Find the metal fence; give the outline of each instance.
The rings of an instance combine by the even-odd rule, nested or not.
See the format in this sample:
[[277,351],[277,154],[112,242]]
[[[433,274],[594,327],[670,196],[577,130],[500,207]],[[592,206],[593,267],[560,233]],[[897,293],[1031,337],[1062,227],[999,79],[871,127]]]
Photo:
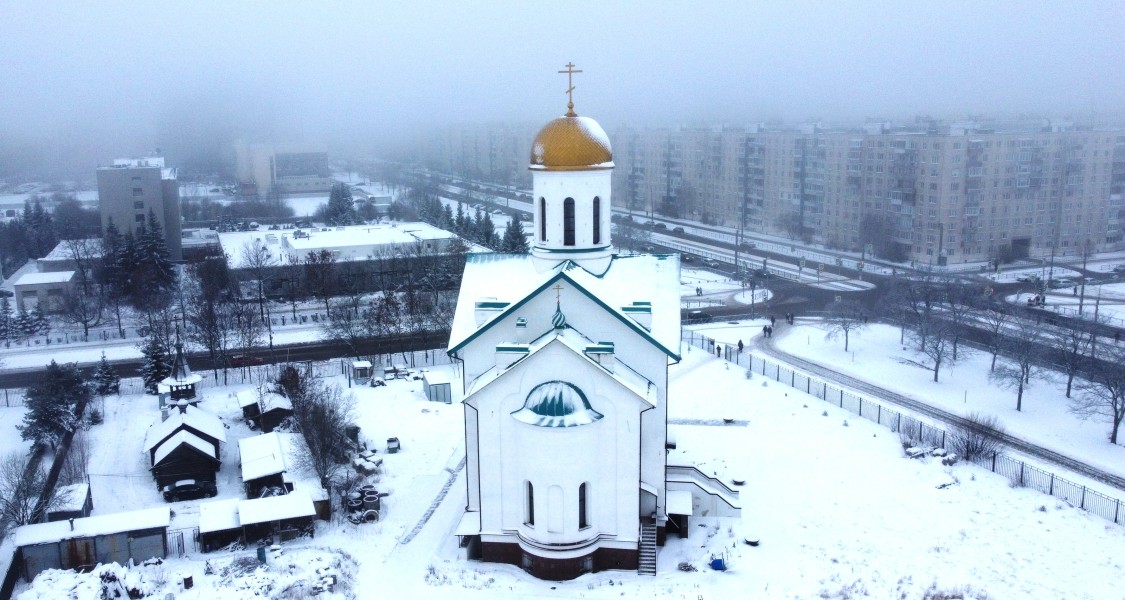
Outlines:
[[[914,445],[945,449],[947,443],[952,442],[954,433],[860,396],[820,379],[798,371],[791,367],[748,352],[739,353],[735,347],[718,343],[713,339],[693,331],[683,330],[682,341],[735,363],[749,371],[805,392],[833,405],[899,433],[901,439],[909,441]],[[1121,510],[1121,499],[1112,497],[1001,453],[995,453],[970,461],[1006,478],[1012,485],[1032,489],[1052,496],[1069,504],[1118,524],[1125,524],[1125,516]]]

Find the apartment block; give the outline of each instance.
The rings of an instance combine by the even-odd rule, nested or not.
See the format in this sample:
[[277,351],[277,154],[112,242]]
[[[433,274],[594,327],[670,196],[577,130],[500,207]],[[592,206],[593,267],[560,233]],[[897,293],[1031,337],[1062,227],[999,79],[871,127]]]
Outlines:
[[99,207],[103,230],[111,219],[122,234],[131,232],[135,235],[139,227],[145,223],[150,210],[162,227],[171,259],[177,261],[182,260],[181,228],[182,224],[177,173],[176,168],[166,168],[162,157],[116,159],[112,166],[97,168]]

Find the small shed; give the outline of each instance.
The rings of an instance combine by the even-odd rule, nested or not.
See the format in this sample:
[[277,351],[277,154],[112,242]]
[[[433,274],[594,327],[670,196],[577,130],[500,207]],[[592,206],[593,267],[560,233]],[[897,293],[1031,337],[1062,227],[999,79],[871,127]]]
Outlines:
[[239,448],[242,477],[246,492],[247,498],[256,498],[269,488],[276,488],[286,492],[293,490],[292,482],[287,475],[289,457],[296,443],[299,449],[299,434],[273,432],[245,438],[239,440]]
[[358,360],[352,362],[352,378],[356,380],[365,380],[369,379],[373,376],[372,369],[372,362],[365,360]]
[[451,382],[447,373],[443,371],[425,371],[422,376],[424,392],[428,400],[434,402],[442,402],[447,404],[451,404]]
[[280,423],[293,414],[293,407],[291,402],[286,396],[273,392],[261,392],[257,390],[243,390],[236,395],[244,417],[252,429],[260,428],[263,433],[271,433]]
[[77,483],[57,488],[56,496],[58,503],[47,512],[47,522],[89,517],[93,508],[92,498],[89,483]]
[[170,510],[167,506],[155,508],[22,526],[14,531],[15,544],[19,549],[17,555],[22,556],[22,575],[28,582],[45,569],[88,569],[100,564],[112,563],[127,564],[130,559],[139,562],[156,557],[165,558],[167,554],[166,534],[170,519]]
[[312,535],[314,528],[313,522],[316,517],[316,510],[312,500],[306,492],[294,492],[282,496],[240,501],[238,507],[239,521],[242,527],[245,543],[253,543],[271,536],[276,541],[286,541],[294,539],[303,534]]
[[202,552],[211,552],[228,546],[232,543],[242,541],[242,529],[239,521],[238,510],[239,503],[245,501],[237,498],[200,503],[199,527],[200,545]]

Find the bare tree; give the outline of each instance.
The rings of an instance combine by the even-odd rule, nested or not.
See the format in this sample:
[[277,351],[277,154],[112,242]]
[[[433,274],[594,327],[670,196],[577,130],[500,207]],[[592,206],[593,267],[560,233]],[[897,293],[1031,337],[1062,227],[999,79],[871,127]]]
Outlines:
[[263,340],[265,329],[262,322],[254,313],[252,305],[241,303],[231,303],[237,347],[248,350],[259,346]]
[[1125,417],[1125,370],[1122,366],[1125,362],[1125,347],[1115,345],[1104,347],[1099,361],[1090,363],[1085,379],[1079,379],[1076,387],[1079,393],[1070,399],[1070,410],[1075,414],[1086,419],[1105,418],[1110,422],[1109,442],[1114,444],[1118,442],[1119,429]]
[[91,456],[91,450],[86,429],[78,429],[72,437],[65,461],[59,474],[58,483],[62,485],[67,485],[87,482],[88,469]]
[[1036,367],[1043,358],[1044,335],[1038,325],[1025,321],[1019,321],[1006,339],[1003,352],[1005,357],[1001,364],[989,374],[989,379],[1002,387],[1015,390],[1017,394],[1016,410],[1021,412],[1023,392],[1037,374]]
[[334,305],[328,313],[328,317],[320,323],[321,334],[323,339],[341,343],[347,346],[352,356],[359,359],[364,345],[371,340],[372,334],[366,315],[367,310],[362,314],[355,313],[349,305]]
[[613,240],[618,247],[626,250],[631,253],[635,253],[646,245],[650,243],[653,234],[647,229],[637,226],[638,225],[627,218],[615,224],[612,229]]
[[91,327],[95,327],[101,323],[104,315],[104,298],[97,294],[88,294],[79,289],[71,289],[64,293],[63,297],[61,317],[65,322],[80,326],[83,330],[83,341],[89,341],[89,331]]
[[848,352],[850,333],[859,331],[867,326],[864,307],[854,300],[840,300],[829,305],[824,321],[826,326],[826,339],[834,340],[842,335],[845,341],[845,352]]
[[83,295],[88,296],[94,294],[95,272],[102,255],[101,239],[67,239],[62,242],[67,259],[74,265],[76,278]]
[[67,500],[55,494],[43,502],[42,497],[46,488],[47,474],[40,468],[29,469],[27,455],[18,451],[4,455],[0,460],[0,528],[0,532],[6,534],[16,527],[37,522],[44,519],[48,511]]
[[331,310],[330,300],[334,294],[335,268],[335,259],[330,250],[322,250],[318,252],[309,252],[304,260],[304,268],[303,279],[308,295],[315,297],[323,302],[327,313]]
[[950,324],[949,331],[951,337],[953,357],[956,361],[960,342],[963,336],[963,332],[968,328],[975,315],[976,309],[980,299],[979,288],[968,285],[952,277],[944,276],[940,279],[941,287],[941,298],[943,302],[941,317]]
[[304,296],[304,288],[302,285],[302,275],[304,268],[299,257],[295,255],[288,255],[282,266],[281,271],[283,278],[283,282],[288,288],[287,292],[289,301],[291,306],[292,317],[295,321],[298,318],[297,309],[298,304]]
[[265,322],[264,296],[265,282],[278,262],[266,244],[260,239],[255,238],[254,240],[245,242],[241,250],[242,255],[241,266],[251,277],[256,284],[258,306],[260,319]]
[[346,433],[354,421],[355,401],[351,394],[345,394],[338,385],[327,385],[318,380],[305,381],[304,394],[290,399],[294,408],[293,417],[308,446],[308,452],[298,463],[298,467],[307,467],[316,473],[325,489],[338,482],[348,467],[348,449],[351,445]]
[[928,315],[926,319],[915,324],[915,328],[911,333],[912,338],[918,343],[918,352],[928,359],[929,363],[914,363],[918,365],[933,371],[933,381],[938,383],[940,369],[956,363],[957,359],[954,354],[951,327],[949,323],[938,318],[933,315]]
[[1073,320],[1069,326],[1052,328],[1047,336],[1047,341],[1060,358],[1060,365],[1067,378],[1065,395],[1068,399],[1072,397],[1072,392],[1075,376],[1085,370],[1090,364],[1095,338],[1097,324],[1080,317]]
[[995,371],[997,356],[1003,348],[1004,338],[1003,333],[1013,321],[1012,315],[1007,312],[1007,306],[996,303],[990,303],[977,313],[978,322],[989,334],[984,344],[992,357],[990,371]]

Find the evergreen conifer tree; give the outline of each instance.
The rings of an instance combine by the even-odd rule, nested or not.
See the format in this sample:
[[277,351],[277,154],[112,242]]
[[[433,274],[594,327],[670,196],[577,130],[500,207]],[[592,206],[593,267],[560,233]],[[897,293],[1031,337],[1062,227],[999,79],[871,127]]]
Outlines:
[[15,327],[15,333],[21,340],[26,339],[34,335],[38,332],[38,324],[33,316],[25,309],[21,309],[17,314],[14,321]]
[[107,361],[104,351],[98,366],[93,375],[94,393],[104,396],[120,393],[120,377],[112,365]]
[[498,246],[498,241],[495,232],[495,227],[490,214],[481,212],[478,209],[476,221],[476,235],[478,243],[489,248],[494,249]]
[[9,347],[11,341],[18,338],[18,334],[16,333],[15,318],[12,311],[8,297],[0,297],[0,342],[4,343],[5,347]]
[[356,215],[354,207],[354,201],[349,187],[345,184],[341,183],[337,183],[332,187],[328,203],[325,212],[325,217],[327,224],[339,226],[344,225],[350,225],[356,223]]
[[150,266],[152,277],[150,283],[165,291],[171,290],[175,287],[177,276],[165,238],[162,227],[156,217],[154,212],[150,209],[148,215],[143,238],[139,240],[139,252],[143,261]]
[[141,374],[146,392],[150,394],[156,394],[158,383],[170,375],[172,368],[172,359],[156,335],[150,335],[146,340],[142,349],[143,360]]
[[455,227],[455,233],[456,233],[463,238],[468,238],[469,221],[466,217],[462,203],[458,202],[454,223]]
[[529,246],[521,225],[519,221],[513,218],[508,223],[506,227],[500,244],[500,248],[502,252],[517,254],[527,254],[529,251]]
[[37,384],[29,388],[26,393],[26,412],[23,425],[18,426],[22,439],[49,445],[54,448],[65,433],[73,431],[77,428],[80,421],[74,408],[77,404],[86,402],[91,397],[91,391],[76,365],[72,363],[60,365],[53,360],[48,366]]

